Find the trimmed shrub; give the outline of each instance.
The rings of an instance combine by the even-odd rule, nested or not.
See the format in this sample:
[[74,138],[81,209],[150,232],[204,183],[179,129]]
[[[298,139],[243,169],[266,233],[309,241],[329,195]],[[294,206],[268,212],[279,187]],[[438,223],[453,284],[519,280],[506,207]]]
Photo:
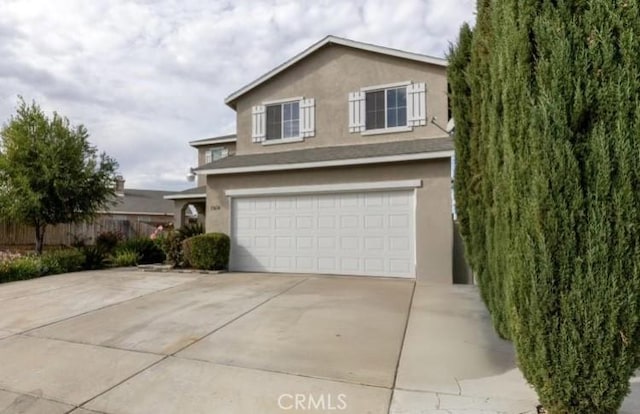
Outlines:
[[96,238],[95,244],[98,248],[102,249],[105,253],[109,254],[113,252],[117,246],[124,238],[123,233],[112,231],[108,231],[100,233]]
[[119,244],[115,250],[116,255],[123,251],[133,251],[137,253],[139,257],[139,264],[147,264],[160,263],[164,262],[166,255],[160,247],[159,244],[149,238],[143,237],[138,237],[127,240]]
[[121,250],[117,252],[113,258],[113,264],[118,267],[133,266],[137,266],[139,259],[139,255],[136,251],[130,250]]
[[85,261],[85,257],[83,253],[76,249],[64,249],[62,250],[56,250],[45,252],[41,257],[42,272],[48,275],[72,272],[79,270],[82,268]]
[[41,261],[37,256],[23,256],[14,260],[4,262],[0,262],[0,283],[22,280],[32,279],[43,275]]
[[81,251],[84,256],[84,262],[82,266],[83,270],[94,270],[103,268],[105,265],[105,261],[107,256],[105,252],[101,249],[96,246],[89,245],[82,248]]
[[198,269],[213,270],[225,269],[228,265],[230,248],[230,239],[226,234],[220,233],[210,233],[192,237],[187,239],[182,242],[183,251],[185,262],[190,266]]

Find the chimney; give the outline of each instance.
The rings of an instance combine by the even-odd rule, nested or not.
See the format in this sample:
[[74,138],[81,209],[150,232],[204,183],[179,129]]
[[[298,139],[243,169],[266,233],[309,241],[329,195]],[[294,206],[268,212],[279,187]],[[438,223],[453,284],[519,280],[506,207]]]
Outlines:
[[125,181],[122,175],[119,175],[115,177],[115,190],[116,196],[120,197],[124,197],[125,183]]

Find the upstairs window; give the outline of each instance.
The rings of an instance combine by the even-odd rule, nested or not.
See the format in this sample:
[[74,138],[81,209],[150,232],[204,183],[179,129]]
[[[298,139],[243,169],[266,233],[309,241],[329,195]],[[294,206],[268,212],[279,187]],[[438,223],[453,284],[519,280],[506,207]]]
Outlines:
[[407,126],[407,103],[406,101],[407,87],[399,87],[367,92],[365,96],[366,118],[365,126],[366,130],[382,129],[403,126]]
[[349,132],[363,133],[363,135],[411,131],[413,127],[426,125],[426,88],[424,83],[413,83],[408,81],[392,84],[364,87],[359,91],[348,93],[349,121]]
[[308,137],[313,137],[315,133],[315,100],[312,98],[299,97],[267,102],[252,107],[252,140],[256,143],[271,144],[299,142]]
[[266,137],[267,140],[273,140],[300,137],[300,112],[299,101],[268,105],[266,107],[266,122],[267,126]]
[[228,148],[222,147],[216,147],[209,150],[205,153],[205,163],[210,163],[210,162],[219,160],[228,156]]

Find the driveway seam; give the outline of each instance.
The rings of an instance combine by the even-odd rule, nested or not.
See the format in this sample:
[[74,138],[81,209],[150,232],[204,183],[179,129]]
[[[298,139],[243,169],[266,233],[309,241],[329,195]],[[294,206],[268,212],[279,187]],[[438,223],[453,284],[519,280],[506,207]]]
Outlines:
[[177,356],[171,356],[174,358],[189,361],[203,362],[208,364],[243,369],[252,370],[269,373],[298,377],[321,380],[340,383],[343,384],[353,385],[376,388],[386,390],[392,390],[392,388],[387,386],[370,384],[334,378],[314,376],[306,374],[295,373],[270,369],[263,368],[251,367],[220,362],[215,362],[202,359]]
[[56,403],[61,404],[68,406],[73,407],[70,412],[74,410],[79,407],[74,403],[57,400],[51,396],[47,396],[37,395],[31,392],[27,391],[22,391],[2,386],[0,386],[0,391],[9,392],[7,393],[22,395],[31,397]]
[[387,412],[390,414],[392,406],[393,399],[395,392],[400,362],[402,357],[402,353],[404,348],[409,322],[411,315],[412,310],[412,306],[415,294],[416,286],[416,282],[414,281],[413,285],[406,318],[400,349],[398,356],[398,359],[396,364],[395,373],[391,390]]
[[188,344],[168,355],[169,356],[173,356],[191,346],[196,344],[206,338],[218,331],[224,328],[237,320],[250,313],[277,297],[281,296],[282,294],[286,293],[305,282],[313,278],[309,277],[305,277],[305,278],[294,284],[285,290],[281,291],[274,295],[259,303],[220,326],[209,332],[195,341]]
[[279,296],[287,292],[306,281],[310,278],[304,278],[304,279],[296,283],[290,287],[282,291],[249,309],[245,312],[234,318],[223,325],[217,328],[195,341],[183,347],[171,354],[165,355],[157,361],[143,368],[114,385],[101,392],[77,406],[77,408],[84,408],[83,406],[121,385],[134,377],[151,368],[159,364],[169,358],[174,356],[177,353],[198,342],[233,322],[243,316],[251,312],[274,298]]
[[[118,302],[114,303],[90,310],[51,322],[32,328],[16,333],[17,334],[27,334],[33,331],[73,319],[74,318],[90,314],[90,313],[110,308],[111,307],[126,303],[140,298],[159,293],[165,292],[169,290],[178,288],[183,286],[184,284],[177,285],[166,288],[159,290],[153,291]],[[200,278],[193,280],[194,281]]]

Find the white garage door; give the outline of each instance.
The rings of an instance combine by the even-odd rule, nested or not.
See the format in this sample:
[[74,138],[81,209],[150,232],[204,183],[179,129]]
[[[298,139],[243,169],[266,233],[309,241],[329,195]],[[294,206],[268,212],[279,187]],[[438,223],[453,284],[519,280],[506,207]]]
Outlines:
[[309,273],[409,277],[415,277],[415,227],[414,190],[378,191],[351,193],[289,195],[232,198],[231,231],[232,237],[231,270],[297,273]]

